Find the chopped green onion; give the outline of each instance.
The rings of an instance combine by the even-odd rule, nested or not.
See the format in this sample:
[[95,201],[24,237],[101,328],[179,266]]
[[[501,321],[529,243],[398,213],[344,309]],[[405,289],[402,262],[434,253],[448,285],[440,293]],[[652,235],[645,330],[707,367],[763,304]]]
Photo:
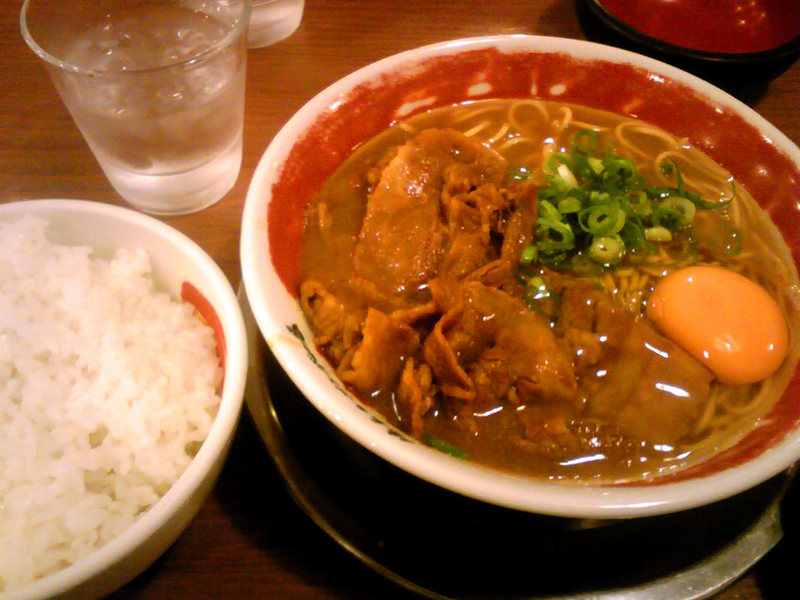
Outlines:
[[652,205],[646,193],[640,190],[636,190],[629,193],[627,197],[628,203],[631,209],[638,215],[642,217],[645,217],[652,214]]
[[670,230],[676,231],[682,228],[683,224],[683,216],[681,212],[675,209],[662,205],[655,208],[651,216],[651,221],[654,226],[660,226]]
[[565,251],[561,251],[559,252],[545,252],[539,253],[538,258],[538,262],[542,264],[549,265],[558,265],[568,258],[569,254]]
[[589,193],[589,203],[593,205],[606,204],[614,202],[614,198],[607,192],[594,190]]
[[574,247],[575,236],[569,225],[563,222],[545,218],[539,218],[537,221],[537,246],[538,250],[548,253],[555,251],[569,250]]
[[605,169],[603,161],[600,159],[591,157],[587,160],[589,165],[596,175],[600,175]]
[[729,205],[734,199],[736,194],[735,189],[735,181],[731,180],[732,192],[731,197],[721,202],[711,202],[704,200],[698,195],[686,191],[682,174],[678,165],[674,160],[664,161],[661,164],[661,169],[665,174],[670,175],[675,174],[676,182],[676,187],[673,189],[677,196],[683,197],[689,200],[699,208],[706,209],[720,208]]
[[735,199],[736,195],[735,181],[731,181],[731,185],[732,189],[730,197],[719,202],[710,202],[703,199],[695,194],[687,193],[686,196],[697,208],[704,209],[715,209],[727,206]]
[[575,176],[572,172],[567,165],[562,163],[558,167],[557,172],[561,177],[563,181],[567,188],[573,189],[579,187],[579,183]]
[[589,254],[592,259],[601,264],[615,264],[621,260],[624,252],[624,245],[621,241],[614,237],[595,237],[589,249]]
[[672,233],[666,228],[660,225],[645,229],[644,234],[645,238],[647,241],[663,243],[664,242],[668,242],[672,240]]
[[521,264],[528,265],[535,263],[548,265],[554,268],[573,268],[579,256],[589,263],[607,265],[616,263],[632,251],[639,257],[648,255],[652,244],[672,240],[676,235],[687,242],[688,251],[692,251],[694,242],[690,232],[695,223],[697,210],[725,206],[735,198],[735,189],[730,199],[722,202],[709,202],[687,189],[678,164],[671,160],[663,161],[660,166],[663,172],[675,180],[674,187],[649,187],[631,159],[608,152],[599,142],[597,133],[587,128],[576,133],[570,151],[550,154],[545,165],[546,186],[539,190],[539,213],[536,223],[536,242],[523,252]]
[[559,210],[550,202],[546,200],[542,200],[539,204],[539,217],[545,219],[555,220],[557,221],[561,220],[561,214]]
[[572,157],[568,154],[562,153],[554,153],[549,156],[547,163],[547,170],[550,172],[556,172],[560,164],[565,164],[570,167],[573,165],[573,161]]
[[582,207],[581,201],[577,198],[570,196],[558,201],[557,211],[562,215],[564,215],[578,212]]
[[520,263],[523,265],[528,265],[532,263],[536,258],[537,253],[537,249],[535,245],[530,245],[523,248],[520,257]]
[[529,279],[527,283],[527,287],[532,299],[537,300],[549,297],[550,293],[544,280],[538,276],[534,276]]
[[592,129],[584,128],[577,133],[573,139],[573,145],[575,150],[584,154],[589,154],[595,151],[596,145],[596,134]]
[[638,219],[633,218],[631,219],[627,219],[623,227],[618,234],[628,249],[640,249],[645,243],[644,229]]
[[468,453],[445,441],[433,436],[426,434],[424,438],[425,443],[429,446],[446,454],[459,458],[467,458],[469,457]]
[[625,220],[625,213],[617,205],[607,204],[599,204],[583,210],[578,213],[578,223],[583,230],[595,236],[601,236],[619,232],[623,227]]
[[694,219],[696,211],[696,205],[687,198],[678,196],[670,196],[663,200],[661,206],[675,210],[682,214],[682,225],[684,226],[690,224]]

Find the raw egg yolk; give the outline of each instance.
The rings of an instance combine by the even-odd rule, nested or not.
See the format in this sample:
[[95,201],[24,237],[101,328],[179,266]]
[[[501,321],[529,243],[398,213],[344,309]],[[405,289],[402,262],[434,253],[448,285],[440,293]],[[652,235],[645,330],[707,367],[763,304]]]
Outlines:
[[788,331],[782,312],[776,303],[763,288],[738,273],[717,267],[697,266],[679,270],[666,276],[656,285],[647,307],[647,314],[663,333],[709,367],[721,382],[736,384],[752,383],[768,377],[779,367],[787,351]]

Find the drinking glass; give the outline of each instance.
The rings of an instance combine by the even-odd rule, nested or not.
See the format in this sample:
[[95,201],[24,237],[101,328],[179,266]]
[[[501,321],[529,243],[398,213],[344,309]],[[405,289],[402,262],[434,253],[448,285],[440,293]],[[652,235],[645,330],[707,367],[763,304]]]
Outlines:
[[248,47],[253,48],[263,47],[279,42],[292,34],[300,24],[304,10],[304,0],[252,0],[253,5],[248,35]]
[[198,211],[220,200],[233,187],[241,167],[246,57],[246,34],[251,8],[250,0],[25,0],[20,18],[23,36],[30,47],[43,60],[62,99],[115,190],[136,209],[153,214],[174,215]]

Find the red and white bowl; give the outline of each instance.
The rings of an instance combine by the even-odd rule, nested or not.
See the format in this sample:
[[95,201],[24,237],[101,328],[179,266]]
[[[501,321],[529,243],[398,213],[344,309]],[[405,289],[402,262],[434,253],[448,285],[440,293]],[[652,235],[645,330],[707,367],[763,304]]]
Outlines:
[[42,600],[53,598],[68,600],[90,600],[105,596],[128,582],[145,570],[176,541],[203,505],[214,486],[227,456],[238,422],[243,401],[248,362],[247,338],[243,316],[236,294],[224,273],[210,256],[192,240],[164,222],[130,209],[92,201],[48,199],[13,202],[0,205],[0,223],[13,223],[27,215],[47,220],[47,240],[63,245],[92,247],[94,256],[108,260],[121,248],[141,248],[149,255],[154,280],[159,290],[193,305],[215,331],[224,377],[218,409],[209,433],[191,462],[163,496],[117,536],[69,566],[23,586],[0,592],[2,600]]
[[700,79],[661,62],[615,48],[577,40],[533,36],[513,35],[457,40],[411,50],[368,65],[328,87],[300,109],[271,142],[258,165],[247,196],[242,223],[241,258],[244,286],[258,326],[275,356],[309,401],[352,439],[402,469],[449,490],[499,506],[562,517],[611,518],[658,515],[701,506],[740,493],[784,471],[800,458],[800,375],[796,372],[786,391],[760,425],[735,446],[697,466],[670,476],[626,485],[578,485],[548,482],[500,473],[444,454],[400,435],[347,391],[317,349],[296,299],[298,280],[297,260],[305,207],[353,148],[387,128],[394,121],[428,109],[481,98],[538,98],[586,105],[643,119],[691,142],[729,170],[765,208],[782,233],[796,265],[800,262],[800,151],[785,135],[740,101]]

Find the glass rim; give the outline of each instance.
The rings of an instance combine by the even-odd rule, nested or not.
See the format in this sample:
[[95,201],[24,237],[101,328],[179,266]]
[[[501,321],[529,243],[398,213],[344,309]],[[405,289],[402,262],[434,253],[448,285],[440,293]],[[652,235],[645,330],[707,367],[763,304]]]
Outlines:
[[84,68],[61,59],[49,53],[34,39],[28,27],[28,11],[31,0],[24,0],[20,15],[20,28],[23,39],[33,52],[48,65],[73,74],[89,76],[110,75],[121,76],[157,72],[183,66],[190,66],[195,63],[201,62],[208,57],[233,44],[238,37],[245,37],[252,9],[252,0],[240,0],[242,7],[241,13],[237,19],[227,31],[224,37],[208,48],[187,58],[183,58],[161,65],[149,67],[130,69],[102,69]]

